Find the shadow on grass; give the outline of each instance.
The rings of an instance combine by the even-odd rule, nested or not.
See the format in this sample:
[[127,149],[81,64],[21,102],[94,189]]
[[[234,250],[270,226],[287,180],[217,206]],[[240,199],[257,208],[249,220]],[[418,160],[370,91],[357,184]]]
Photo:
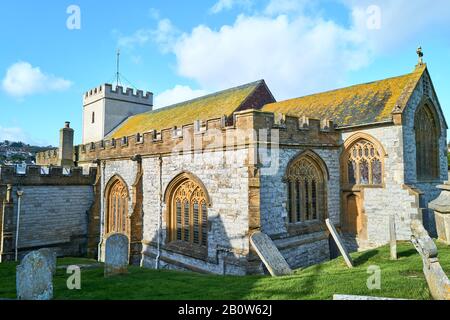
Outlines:
[[397,253],[399,259],[400,258],[406,258],[417,254],[419,253],[415,250],[417,249],[408,249],[410,250],[406,250],[400,251]]
[[354,259],[353,261],[355,266],[359,266],[363,265],[369,261],[370,259],[379,254],[379,251],[377,250],[373,250],[361,254],[361,255],[355,258]]

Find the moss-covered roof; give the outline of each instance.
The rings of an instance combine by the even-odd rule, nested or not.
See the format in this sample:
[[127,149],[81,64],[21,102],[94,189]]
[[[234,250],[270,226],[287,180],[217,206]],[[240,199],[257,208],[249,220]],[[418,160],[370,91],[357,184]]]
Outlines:
[[263,111],[270,112],[276,112],[299,117],[306,116],[311,118],[324,119],[331,119],[339,126],[353,126],[383,122],[392,120],[392,112],[397,105],[402,111],[407,103],[413,91],[426,69],[426,65],[416,67],[414,72],[401,76],[364,84],[357,85],[345,88],[284,101],[268,104],[263,107]]
[[265,85],[263,79],[252,83],[222,91],[195,99],[184,102],[152,111],[136,115],[131,117],[126,120],[108,135],[111,138],[120,138],[126,136],[130,136],[137,133],[143,133],[152,130],[159,130],[182,126],[193,123],[197,120],[206,120],[214,118],[218,118],[224,115],[230,116],[245,102],[260,85]]

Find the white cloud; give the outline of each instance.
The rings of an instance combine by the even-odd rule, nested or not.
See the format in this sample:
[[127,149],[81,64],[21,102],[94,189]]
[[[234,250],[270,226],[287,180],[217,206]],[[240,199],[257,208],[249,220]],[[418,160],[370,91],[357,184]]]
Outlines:
[[252,0],[219,0],[219,1],[215,3],[213,7],[210,10],[211,13],[216,14],[221,12],[225,10],[229,10],[236,6],[240,6],[242,7],[249,8],[252,4]]
[[224,26],[219,30],[215,31],[206,26],[198,26],[190,34],[186,34],[177,41],[174,52],[177,58],[178,72],[182,76],[196,80],[204,88],[214,90],[232,86],[264,78],[277,97],[284,98],[329,88],[344,80],[346,73],[366,65],[370,60],[371,52],[367,50],[365,42],[353,29],[340,26],[332,21],[301,16],[292,19],[283,14],[275,18],[264,16],[240,16],[232,26]]
[[53,91],[62,91],[68,89],[72,84],[72,82],[55,76],[50,74],[43,73],[39,67],[33,67],[29,62],[17,62],[9,67],[2,82],[2,87],[4,91],[10,95],[18,98],[22,98],[29,95]]
[[[431,6],[429,1],[421,0],[412,1],[402,0],[391,1],[385,0],[343,0],[344,4],[348,7],[351,12],[355,26],[363,37],[367,37],[367,42],[378,52],[388,52],[403,46],[416,46],[422,44],[419,42],[428,40],[429,36],[428,31],[433,31],[433,35],[443,32],[444,34],[448,34],[450,25],[450,1],[446,0],[435,0]],[[372,30],[367,27],[367,22],[372,13],[367,8],[376,6],[379,10],[381,20],[379,30]]]
[[208,92],[204,90],[194,90],[187,86],[177,85],[173,88],[165,91],[160,93],[161,94],[156,95],[154,101],[155,109],[171,105],[193,99],[208,94]]
[[143,46],[152,41],[158,44],[163,52],[166,52],[170,50],[172,45],[180,34],[179,30],[174,26],[169,19],[160,19],[155,29],[145,28],[140,29],[135,32],[131,35],[127,36],[120,35],[118,38],[118,46],[129,50],[133,50],[137,46]]
[[[351,72],[360,70],[371,63],[378,56],[388,54],[393,50],[410,50],[412,55],[411,68],[415,63],[414,51],[421,39],[427,39],[427,31],[433,30],[433,34],[449,32],[450,20],[450,1],[438,0],[431,6],[424,0],[411,1],[403,0],[390,1],[384,0],[335,0],[335,4],[348,13],[348,21],[341,18],[333,18],[323,5],[326,1],[312,3],[305,0],[267,0],[266,5],[254,10],[250,14],[238,16],[233,24],[216,29],[205,25],[200,25],[183,34],[167,19],[160,20],[157,29],[148,32],[144,42],[153,41],[160,45],[163,52],[172,52],[176,58],[176,71],[180,76],[193,80],[203,89],[209,92],[265,78],[277,99],[283,99],[334,88],[347,84],[346,80]],[[221,0],[216,3],[210,12],[218,12],[231,9],[237,6],[251,5],[251,0]],[[380,28],[371,28],[367,26],[374,14],[367,8],[378,5],[380,14]],[[421,18],[416,18],[419,12]]]
[[285,14],[289,12],[299,11],[303,10],[304,7],[310,3],[308,0],[270,0],[270,1],[264,10],[266,14],[272,15],[281,14]]

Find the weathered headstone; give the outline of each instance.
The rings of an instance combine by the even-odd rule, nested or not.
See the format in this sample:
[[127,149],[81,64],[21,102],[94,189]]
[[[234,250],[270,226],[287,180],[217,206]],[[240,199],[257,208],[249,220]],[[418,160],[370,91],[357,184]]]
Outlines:
[[122,234],[112,234],[106,239],[105,244],[105,267],[104,272],[105,276],[110,276],[127,273],[127,269],[129,262],[129,241],[127,236]]
[[41,249],[37,251],[42,254],[47,261],[50,269],[53,275],[56,273],[57,259],[56,253],[54,250],[46,248],[43,249]]
[[343,242],[334,226],[330,221],[329,219],[326,219],[326,223],[327,227],[330,232],[344,259],[346,263],[349,268],[353,268],[353,262]]
[[272,276],[279,276],[288,275],[292,274],[292,271],[284,258],[269,236],[261,232],[255,232],[250,238],[251,243],[254,248],[268,270]]
[[450,245],[450,181],[445,184],[437,187],[441,190],[441,192],[438,198],[429,203],[429,208],[434,210],[436,224],[436,228],[439,240],[449,245]]
[[20,300],[51,300],[53,297],[53,293],[52,272],[45,257],[37,251],[33,251],[25,256],[21,263],[17,268],[16,273],[16,280],[17,298]]
[[390,215],[389,217],[390,239],[390,259],[393,260],[397,260],[397,241],[396,232],[395,217],[394,215]]
[[439,300],[450,300],[450,281],[439,262],[437,248],[433,240],[425,229],[421,221],[417,220],[413,220],[411,224],[411,229],[412,233],[411,240],[416,249],[422,257],[423,265],[423,270],[430,292],[434,299]]

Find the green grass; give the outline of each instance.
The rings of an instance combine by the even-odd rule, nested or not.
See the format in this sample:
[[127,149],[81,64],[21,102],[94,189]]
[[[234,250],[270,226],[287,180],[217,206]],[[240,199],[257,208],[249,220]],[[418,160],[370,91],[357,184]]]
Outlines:
[[[55,299],[127,299],[166,299],[170,300],[203,299],[213,300],[220,299],[331,299],[334,294],[350,294],[412,299],[431,299],[422,271],[422,263],[420,257],[409,243],[403,243],[399,245],[399,261],[389,261],[389,247],[384,247],[370,251],[352,254],[356,267],[349,270],[341,258],[295,272],[292,276],[276,278],[265,276],[248,276],[244,277],[203,275],[185,272],[159,271],[130,267],[128,275],[104,279],[102,267],[82,270],[82,289],[70,291],[66,286],[67,276],[64,269],[58,269],[54,279],[55,289]],[[5,263],[0,265],[0,298],[15,298],[15,263]],[[368,291],[366,283],[368,277],[367,268],[371,265],[378,265],[381,269],[382,275],[381,290]],[[450,268],[450,247],[438,243],[440,261],[448,275]],[[59,259],[58,265],[79,264],[94,264],[97,262],[86,259]]]

